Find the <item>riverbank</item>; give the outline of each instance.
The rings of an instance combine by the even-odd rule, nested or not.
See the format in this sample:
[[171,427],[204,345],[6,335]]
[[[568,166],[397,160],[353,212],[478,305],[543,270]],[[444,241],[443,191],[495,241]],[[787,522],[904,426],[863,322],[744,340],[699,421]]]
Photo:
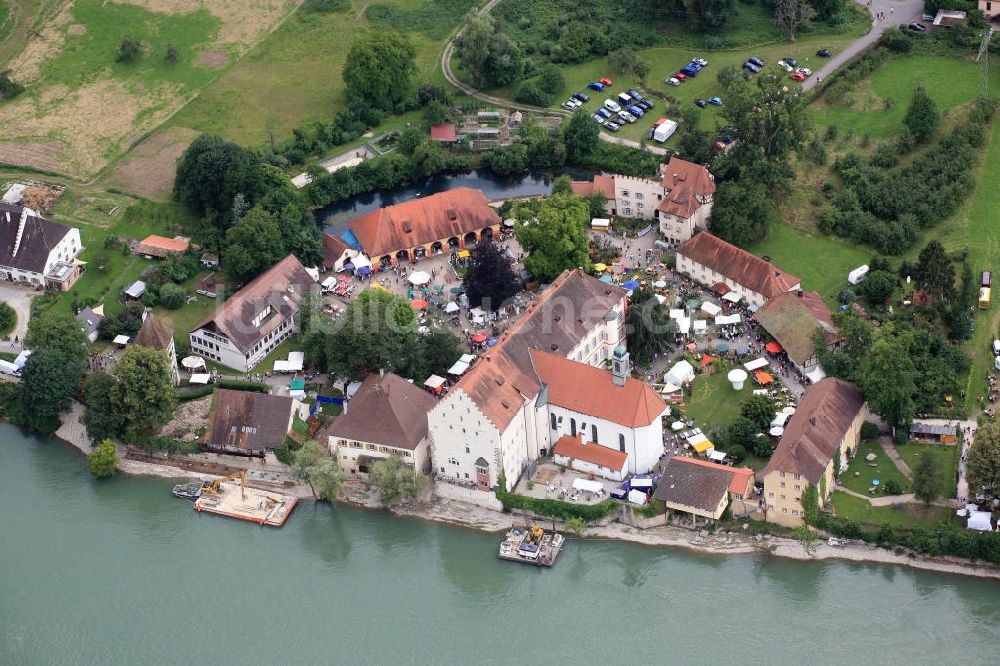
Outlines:
[[[901,566],[942,573],[1000,580],[1000,567],[943,557],[928,557],[895,552],[869,544],[833,546],[820,541],[810,554],[798,540],[771,535],[761,535],[727,531],[711,533],[670,526],[641,529],[621,523],[612,523],[605,526],[588,528],[583,539],[617,540],[653,547],[681,548],[698,553],[717,555],[737,555],[760,554],[802,561],[840,560]],[[418,499],[391,507],[389,511],[396,516],[449,524],[485,532],[501,532],[511,527],[512,515],[456,500],[437,498],[428,490]],[[174,479],[210,480],[216,477],[176,467],[123,459],[118,468],[124,474]],[[55,433],[56,437],[85,453],[90,450],[86,433],[79,421],[79,415],[70,411],[61,428]],[[382,510],[376,494],[348,484],[340,501],[361,508]],[[288,492],[303,499],[313,496],[307,485],[300,485]]]

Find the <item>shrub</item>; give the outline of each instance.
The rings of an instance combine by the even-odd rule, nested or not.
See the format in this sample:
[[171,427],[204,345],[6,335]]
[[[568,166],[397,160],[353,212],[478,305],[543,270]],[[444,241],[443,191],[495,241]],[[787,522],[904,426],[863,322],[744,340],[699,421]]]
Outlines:
[[565,79],[559,67],[553,64],[549,64],[542,68],[538,81],[538,85],[541,90],[547,93],[554,94],[560,92],[566,85]]
[[532,81],[528,81],[521,85],[517,92],[515,97],[516,101],[526,104],[542,107],[548,106],[551,102],[551,96],[542,89],[539,84]]
[[200,398],[205,396],[210,395],[214,392],[214,387],[210,386],[200,386],[189,390],[177,390],[177,400],[180,402],[184,402]]
[[860,437],[863,439],[873,439],[879,436],[879,430],[877,425],[873,422],[869,421],[864,421],[860,430]]
[[0,100],[8,100],[17,96],[23,92],[24,86],[16,82],[11,79],[9,71],[0,72]]
[[87,456],[89,466],[92,474],[99,478],[105,478],[115,475],[117,471],[118,460],[114,443],[110,439],[105,439],[102,443],[93,449]]
[[262,393],[268,393],[270,388],[267,384],[255,382],[236,380],[221,380],[217,382],[217,387],[220,388],[235,390],[254,391]]
[[159,299],[161,304],[166,308],[172,310],[176,310],[183,306],[186,299],[186,293],[183,287],[174,283],[166,283],[159,289]]
[[15,311],[7,302],[0,302],[0,338],[7,338],[14,329],[17,322],[17,316]]
[[[597,521],[612,514],[616,508],[616,503],[612,500],[606,500],[600,503],[592,505],[579,505],[554,499],[526,497],[498,489],[496,495],[501,502],[505,512],[509,512],[513,509],[519,509],[529,511],[539,515],[549,516],[566,520],[577,518],[589,522]],[[505,482],[501,479],[501,488]]]

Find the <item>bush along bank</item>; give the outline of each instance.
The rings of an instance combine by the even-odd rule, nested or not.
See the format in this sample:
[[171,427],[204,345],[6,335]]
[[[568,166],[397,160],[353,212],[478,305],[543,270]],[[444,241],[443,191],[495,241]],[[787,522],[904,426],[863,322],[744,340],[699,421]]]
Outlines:
[[616,503],[612,500],[606,500],[600,503],[592,505],[579,505],[554,499],[542,498],[533,498],[502,490],[505,486],[505,479],[501,476],[496,496],[503,506],[503,510],[508,513],[515,509],[525,510],[540,515],[566,520],[576,518],[589,523],[609,517],[616,509]]

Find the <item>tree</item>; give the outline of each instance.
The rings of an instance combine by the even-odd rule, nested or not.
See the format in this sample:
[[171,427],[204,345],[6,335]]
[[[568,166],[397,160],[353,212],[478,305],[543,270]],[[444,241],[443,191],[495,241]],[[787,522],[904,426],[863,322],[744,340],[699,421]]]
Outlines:
[[240,281],[246,281],[258,275],[272,266],[287,255],[282,232],[274,215],[257,206],[253,208],[226,233],[225,244],[222,258],[223,264],[228,273]]
[[419,145],[424,141],[426,132],[417,126],[411,126],[402,130],[398,139],[397,144],[400,150],[403,154],[412,156]]
[[561,70],[557,65],[550,63],[542,68],[538,78],[538,85],[545,93],[554,94],[561,92],[566,86],[566,82]]
[[34,349],[22,370],[19,399],[24,425],[44,433],[54,432],[60,425],[59,414],[69,408],[72,396],[79,390],[83,367],[58,348],[43,347]]
[[388,32],[378,32],[356,42],[351,48],[346,58],[342,74],[346,87],[346,92],[349,100],[362,100],[370,106],[387,111],[393,111],[412,95],[413,89],[412,78],[416,71],[416,50],[410,41],[396,33]]
[[698,164],[706,164],[711,161],[713,152],[709,133],[698,128],[699,117],[695,109],[684,109],[682,116],[682,120],[677,133],[678,137],[677,144],[683,159]]
[[466,18],[465,26],[455,40],[456,54],[462,66],[472,77],[476,86],[489,88],[510,85],[523,77],[526,63],[523,53],[519,46],[504,33],[500,31],[494,19],[487,15],[480,16],[474,9]]
[[548,106],[551,102],[551,97],[548,93],[544,92],[536,82],[532,81],[526,81],[519,87],[515,97],[516,101],[525,104],[541,107]]
[[942,244],[936,240],[931,240],[920,252],[917,263],[913,270],[913,278],[918,288],[924,291],[934,299],[949,299],[955,294],[955,286],[956,272],[953,264]]
[[916,371],[913,360],[902,336],[883,335],[872,346],[861,375],[861,387],[867,401],[873,412],[880,415],[893,430],[907,426],[912,420],[915,411],[913,397],[916,390]]
[[803,548],[808,554],[813,555],[817,549],[818,543],[818,537],[815,531],[807,525],[799,525],[792,530],[791,536],[800,542]]
[[836,349],[827,348],[824,330],[817,330],[814,337],[814,344],[821,366],[827,375],[841,378],[860,385],[862,363],[867,358],[874,339],[874,326],[863,318],[852,308],[833,315],[833,321],[842,344]]
[[579,537],[584,536],[588,526],[586,521],[579,517],[574,516],[567,519],[565,523],[566,529]]
[[740,415],[753,423],[759,432],[768,428],[773,419],[776,414],[774,404],[770,398],[766,395],[752,395],[746,399],[741,407]]
[[57,350],[64,353],[68,361],[82,372],[87,360],[87,340],[79,324],[71,314],[54,308],[30,317],[24,342],[25,347],[34,351],[47,350]]
[[116,62],[128,64],[133,62],[142,56],[142,45],[140,41],[126,36],[121,42],[116,60]]
[[172,373],[166,352],[136,345],[129,345],[113,366],[112,374],[116,381],[111,390],[114,411],[120,415],[125,435],[146,434],[156,430],[171,418],[176,402],[176,392],[172,383]]
[[599,129],[586,112],[578,111],[564,124],[563,137],[567,151],[567,159],[572,162],[583,162],[591,153],[597,145],[599,140]]
[[883,305],[888,301],[896,287],[897,282],[895,277],[887,271],[878,270],[869,273],[857,289],[868,299],[868,302],[872,305]]
[[803,96],[787,88],[785,80],[772,73],[763,73],[749,81],[737,74],[729,79],[720,73],[720,79],[725,80],[725,105],[720,111],[729,124],[727,132],[734,140],[735,146],[726,153],[726,160],[735,163],[737,174],[742,175],[753,174],[755,181],[763,183],[774,182],[775,176],[767,173],[776,169],[781,170],[781,163],[775,164],[773,160],[781,160],[790,152],[806,144],[809,132],[809,114],[803,111]]
[[807,29],[811,24],[811,20],[816,14],[815,9],[809,4],[808,0],[777,0],[774,7],[774,18],[776,23],[789,34],[789,39],[794,41],[798,29]]
[[800,494],[800,503],[803,509],[803,516],[804,522],[808,525],[816,525],[819,518],[819,499],[817,487],[810,483],[806,483],[805,487]]
[[444,122],[448,114],[448,107],[441,101],[435,99],[428,102],[423,111],[424,120],[429,125],[437,125]]
[[653,291],[645,287],[641,287],[633,291],[626,314],[625,329],[632,359],[639,365],[646,366],[652,363],[656,355],[669,349],[677,331],[676,322],[669,317],[669,313],[659,301]]
[[176,64],[179,57],[179,53],[176,47],[172,44],[168,44],[166,48],[165,55],[165,59],[168,64],[172,65]]
[[768,232],[772,210],[772,202],[764,188],[756,184],[740,180],[723,182],[718,186],[709,222],[709,228],[713,234],[739,247],[745,247],[764,238]]
[[15,310],[6,302],[0,301],[0,337],[8,338],[15,327],[17,322],[17,315]]
[[927,141],[936,131],[940,123],[940,113],[935,103],[928,93],[923,85],[918,85],[913,94],[910,104],[903,122],[915,140],[921,143]]
[[395,454],[371,464],[369,474],[369,482],[379,491],[381,500],[384,506],[390,506],[400,499],[406,497],[414,497],[420,493],[429,481],[426,476],[418,472],[399,455]]
[[527,270],[540,280],[549,282],[566,269],[579,268],[590,270],[586,227],[590,219],[590,209],[586,202],[576,197],[560,195],[544,199],[531,200],[519,203],[513,208],[513,215],[517,221],[515,235],[519,243],[529,254],[524,263]]
[[238,144],[227,142],[215,135],[204,134],[197,137],[185,151],[177,165],[173,196],[198,216],[205,216],[208,212],[225,218],[222,224],[223,229],[230,220],[229,216],[236,194],[242,194],[252,201],[258,196],[260,176],[256,159]]
[[520,290],[519,280],[512,267],[510,259],[491,241],[481,241],[471,252],[466,274],[463,282],[471,307],[482,307],[491,311],[500,307]]
[[980,493],[995,495],[1000,495],[1000,424],[990,421],[979,427],[976,432],[975,440],[968,452],[968,459],[967,476],[970,494],[974,496]]
[[294,452],[291,467],[293,475],[298,479],[308,482],[313,490],[314,494],[320,499],[332,502],[337,498],[344,476],[335,458],[331,456],[329,450],[314,439],[305,442],[301,448]]
[[177,284],[170,282],[161,286],[159,292],[159,299],[161,304],[166,308],[172,310],[176,310],[183,306],[186,300],[186,293],[183,287]]
[[96,371],[86,379],[83,390],[85,408],[82,421],[85,426],[89,437],[94,442],[117,437],[121,434],[124,424],[112,393],[117,380],[105,371]]
[[729,426],[727,432],[730,445],[735,445],[743,447],[745,449],[754,449],[756,452],[759,428],[755,423],[746,417],[741,416],[734,419]]
[[609,53],[608,58],[609,63],[616,67],[622,74],[632,74],[642,82],[648,73],[650,68],[649,63],[638,56],[634,48],[626,47]]
[[495,174],[501,177],[508,177],[522,174],[527,169],[526,148],[522,143],[508,146],[500,147],[488,152],[486,158],[486,164]]
[[553,182],[552,191],[552,195],[557,195],[561,194],[570,195],[572,194],[572,181],[569,175],[564,174],[557,177]]
[[118,459],[114,443],[109,439],[104,439],[101,444],[94,448],[87,456],[89,466],[91,472],[95,477],[104,478],[113,476],[117,473]]
[[915,497],[920,500],[926,505],[930,505],[939,495],[941,488],[941,478],[935,457],[928,455],[924,455],[913,472],[913,488]]

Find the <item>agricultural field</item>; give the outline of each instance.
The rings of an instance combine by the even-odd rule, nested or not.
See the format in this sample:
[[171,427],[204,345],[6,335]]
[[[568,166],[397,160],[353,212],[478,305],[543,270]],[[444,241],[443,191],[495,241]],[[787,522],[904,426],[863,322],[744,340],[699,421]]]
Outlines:
[[[102,0],[71,0],[37,24],[36,33],[6,64],[15,79],[29,88],[19,98],[0,106],[0,161],[90,179],[127,150],[146,133],[155,129],[219,75],[219,70],[268,33],[291,6],[284,0],[265,0],[248,5],[237,0],[122,0],[111,4]],[[117,62],[119,47],[125,37],[140,41],[142,53],[132,62]],[[176,48],[177,60],[171,64],[166,57],[168,44]]]

